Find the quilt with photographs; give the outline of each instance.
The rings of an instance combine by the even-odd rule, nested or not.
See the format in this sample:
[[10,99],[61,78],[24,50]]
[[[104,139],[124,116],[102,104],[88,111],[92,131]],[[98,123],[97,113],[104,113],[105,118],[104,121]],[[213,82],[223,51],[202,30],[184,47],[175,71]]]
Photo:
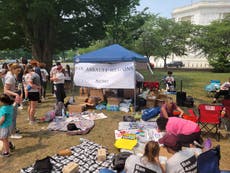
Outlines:
[[[79,173],[95,173],[99,172],[100,169],[105,168],[112,168],[112,164],[113,158],[115,154],[111,153],[107,153],[106,160],[104,161],[97,161],[97,152],[102,146],[86,139],[83,139],[81,144],[71,147],[72,155],[70,156],[61,156],[55,155],[51,157],[55,160],[50,159],[53,166],[52,173],[62,173],[62,168],[66,165],[71,162],[76,162],[79,166]],[[30,166],[26,168],[22,168],[20,172],[23,173],[32,173],[34,169],[33,170],[33,165]]]

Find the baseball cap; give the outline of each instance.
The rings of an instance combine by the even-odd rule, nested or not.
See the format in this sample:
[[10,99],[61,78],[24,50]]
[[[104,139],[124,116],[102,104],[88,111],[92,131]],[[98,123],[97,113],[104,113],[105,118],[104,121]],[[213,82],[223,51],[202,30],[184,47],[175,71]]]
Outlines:
[[177,140],[178,142],[178,140],[177,136],[169,133],[166,133],[163,137],[159,139],[159,143],[162,144],[167,147],[178,147],[179,146]]

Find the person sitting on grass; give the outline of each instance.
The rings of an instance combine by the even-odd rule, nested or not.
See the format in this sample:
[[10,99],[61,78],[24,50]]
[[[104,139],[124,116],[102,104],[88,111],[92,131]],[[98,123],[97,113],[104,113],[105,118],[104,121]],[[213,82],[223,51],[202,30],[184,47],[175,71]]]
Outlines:
[[166,90],[169,92],[171,92],[175,91],[176,84],[175,80],[173,76],[173,72],[172,71],[168,71],[168,75],[165,77],[164,81],[166,86]]
[[168,153],[173,154],[173,156],[169,158],[166,162],[165,169],[166,169],[166,173],[182,173],[191,172],[196,173],[197,171],[197,159],[195,154],[193,150],[187,149],[182,150],[182,146],[178,140],[177,136],[169,133],[166,133],[163,137],[159,139],[159,143],[164,145],[164,147],[166,147]]
[[174,114],[176,111],[180,113],[179,116],[179,117],[183,117],[181,116],[185,113],[184,112],[180,107],[175,104],[177,103],[174,103],[172,97],[168,97],[166,100],[166,101],[161,107],[160,116],[164,117],[166,118],[175,116],[175,114]]
[[216,103],[217,99],[222,95],[226,97],[226,96],[230,94],[230,78],[229,76],[229,80],[225,82],[220,86],[220,90],[217,90],[213,100],[213,103]]
[[166,117],[160,117],[155,121],[157,122],[158,130],[159,132],[163,132],[170,133],[177,136],[178,137],[178,141],[184,146],[188,147],[189,145],[194,143],[195,140],[197,143],[202,144],[203,142],[202,138],[201,137],[201,130],[198,124],[189,120],[187,120],[182,118],[174,117],[164,118]]
[[159,160],[159,154],[160,148],[158,142],[153,141],[149,141],[145,146],[144,153],[142,157],[140,157],[136,155],[132,155],[127,158],[125,164],[125,169],[124,169],[126,173],[131,173],[138,172],[141,170],[146,170],[143,172],[150,172],[161,173],[165,173],[164,169],[161,164]]
[[1,94],[0,97],[0,105],[1,103],[0,112],[0,139],[3,143],[3,149],[1,155],[2,156],[4,157],[9,156],[10,152],[10,145],[8,139],[8,138],[10,135],[10,127],[12,124],[12,123],[14,108],[12,104],[14,103],[13,99],[12,101],[9,96],[5,94]]

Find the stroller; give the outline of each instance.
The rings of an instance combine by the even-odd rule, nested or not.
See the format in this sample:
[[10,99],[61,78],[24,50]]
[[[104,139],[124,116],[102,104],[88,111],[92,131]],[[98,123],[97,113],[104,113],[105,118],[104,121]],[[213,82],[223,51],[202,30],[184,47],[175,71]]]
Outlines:
[[213,97],[214,96],[216,91],[220,89],[220,84],[221,86],[220,80],[210,80],[210,83],[209,84],[205,86],[205,91],[207,91],[207,95],[210,97]]

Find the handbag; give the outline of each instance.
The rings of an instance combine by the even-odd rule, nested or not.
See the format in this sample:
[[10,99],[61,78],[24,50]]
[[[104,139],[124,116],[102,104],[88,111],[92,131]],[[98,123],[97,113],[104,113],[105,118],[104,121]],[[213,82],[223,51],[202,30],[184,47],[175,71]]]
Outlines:
[[54,160],[56,160],[49,156],[46,157],[40,160],[36,160],[36,161],[33,168],[34,168],[32,172],[33,173],[51,173],[52,169],[52,164],[50,160],[50,159]]

